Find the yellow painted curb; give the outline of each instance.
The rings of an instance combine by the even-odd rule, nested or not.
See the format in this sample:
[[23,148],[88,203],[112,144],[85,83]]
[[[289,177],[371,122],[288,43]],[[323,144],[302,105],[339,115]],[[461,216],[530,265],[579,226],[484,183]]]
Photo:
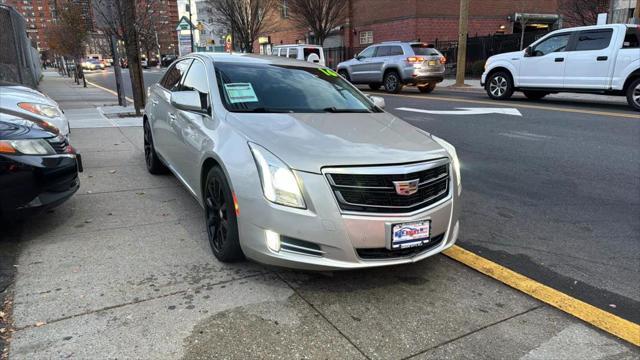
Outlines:
[[458,246],[454,246],[443,252],[447,256],[469,267],[482,273],[554,307],[635,345],[640,347],[640,325],[624,319],[542,284],[491,261],[477,255]]
[[482,104],[486,104],[496,106],[536,109],[552,111],[567,112],[606,116],[630,118],[640,120],[640,115],[622,113],[610,112],[586,110],[572,108],[556,107],[551,107],[539,105],[532,105],[516,103],[504,103],[488,100],[474,100],[451,97],[407,95],[405,94],[391,94],[369,93],[367,94],[380,96],[380,95],[413,98],[425,100],[432,100]]

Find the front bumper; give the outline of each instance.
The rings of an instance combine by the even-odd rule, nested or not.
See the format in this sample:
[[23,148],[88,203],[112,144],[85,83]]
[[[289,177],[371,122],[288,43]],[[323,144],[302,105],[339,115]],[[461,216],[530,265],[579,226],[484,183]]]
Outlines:
[[[310,270],[329,270],[352,269],[404,264],[416,262],[438,253],[452,246],[457,239],[459,228],[459,194],[455,178],[451,175],[449,196],[427,208],[408,214],[350,214],[341,212],[326,178],[322,175],[303,172],[295,172],[304,185],[303,193],[307,202],[308,209],[295,209],[273,204],[262,198],[247,199],[239,196],[240,215],[238,219],[239,232],[242,249],[247,257],[262,263],[278,266]],[[388,249],[391,237],[391,229],[394,224],[417,221],[431,220],[431,237],[437,241],[416,251],[392,257],[366,258],[362,255],[363,250],[371,252]],[[266,243],[266,229],[278,233],[284,244],[290,242],[293,246],[276,252],[269,249]],[[295,245],[313,244],[312,251],[297,251]]]
[[82,167],[80,158],[75,154],[64,154],[66,155],[38,156],[14,156],[4,155],[0,156],[0,216],[7,217],[18,217],[27,216],[42,210],[48,209],[59,205],[71,197],[78,189],[80,185],[78,174]]

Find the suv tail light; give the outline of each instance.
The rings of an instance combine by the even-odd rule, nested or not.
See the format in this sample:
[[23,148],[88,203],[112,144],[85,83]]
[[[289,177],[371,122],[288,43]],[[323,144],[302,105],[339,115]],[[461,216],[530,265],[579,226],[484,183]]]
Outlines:
[[447,59],[445,58],[447,57],[441,56],[439,60],[441,65],[442,63],[443,65],[446,64]]
[[424,60],[424,58],[419,56],[411,56],[406,59],[407,62],[412,63],[416,63],[423,62]]

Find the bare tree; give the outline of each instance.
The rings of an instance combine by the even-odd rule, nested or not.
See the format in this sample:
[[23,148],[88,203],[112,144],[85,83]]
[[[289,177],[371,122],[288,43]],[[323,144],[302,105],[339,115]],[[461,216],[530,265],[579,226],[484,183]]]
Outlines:
[[[158,2],[157,0],[93,0],[93,10],[96,17],[97,27],[112,39],[124,41],[133,93],[135,112],[139,115],[145,103],[144,81],[140,64],[140,49],[143,37],[139,34],[152,28],[152,11]],[[117,46],[111,44],[113,60],[117,59]],[[119,76],[116,71],[116,83]]]
[[277,0],[208,0],[214,18],[216,22],[226,27],[234,36],[243,52],[253,52],[253,45],[255,41],[260,33],[266,31],[266,24],[265,20],[271,12],[276,9]]
[[607,12],[602,6],[602,1],[598,0],[561,0],[559,7],[566,25],[571,26],[577,26],[596,25],[598,13]]
[[[82,75],[82,68],[80,65],[80,61],[84,53],[85,45],[89,35],[88,28],[81,4],[70,2],[59,10],[59,20],[50,27],[48,34],[50,47],[55,53],[73,58],[75,62],[75,78],[77,83],[79,77],[85,78]],[[84,85],[86,88],[86,81]]]
[[344,0],[287,0],[287,4],[291,15],[291,19],[300,26],[311,30],[314,34],[314,39],[316,44],[322,45],[333,29],[345,22],[348,2]]

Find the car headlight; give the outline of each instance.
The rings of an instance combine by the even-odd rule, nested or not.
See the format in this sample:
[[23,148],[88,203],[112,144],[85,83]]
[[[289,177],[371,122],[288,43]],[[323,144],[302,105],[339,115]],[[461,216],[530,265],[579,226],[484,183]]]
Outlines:
[[461,181],[460,164],[455,147],[451,144],[444,140],[434,135],[431,135],[432,139],[444,148],[449,154],[451,158],[453,171],[456,178],[456,183],[458,191],[458,197],[461,193]]
[[282,205],[298,208],[307,208],[299,186],[297,178],[288,166],[281,160],[273,154],[261,146],[254,143],[248,143],[255,160],[261,180],[264,196],[270,201]]
[[43,139],[29,139],[25,140],[0,140],[0,153],[15,155],[53,155],[55,152],[49,143]]
[[22,102],[17,104],[20,108],[31,113],[51,118],[61,117],[62,113],[57,107],[45,104],[37,103]]

